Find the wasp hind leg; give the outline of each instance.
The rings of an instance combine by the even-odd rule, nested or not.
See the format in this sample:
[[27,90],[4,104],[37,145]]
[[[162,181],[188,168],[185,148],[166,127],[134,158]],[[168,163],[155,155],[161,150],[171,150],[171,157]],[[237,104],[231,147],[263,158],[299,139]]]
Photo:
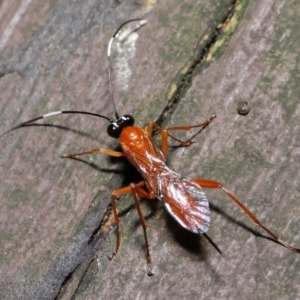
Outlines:
[[266,232],[278,243],[292,251],[299,253],[300,253],[300,249],[292,246],[280,240],[278,236],[273,233],[272,231],[262,224],[250,210],[239,200],[228,190],[220,183],[215,181],[204,179],[194,179],[191,181],[193,181],[203,188],[208,188],[221,189],[235,204],[241,208],[246,215],[250,218],[253,223],[261,228]]

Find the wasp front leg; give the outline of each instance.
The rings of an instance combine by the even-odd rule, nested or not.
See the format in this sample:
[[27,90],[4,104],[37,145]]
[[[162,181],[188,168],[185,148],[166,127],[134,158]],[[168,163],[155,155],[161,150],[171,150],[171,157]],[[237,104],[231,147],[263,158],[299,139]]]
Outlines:
[[98,153],[102,153],[106,154],[110,156],[116,157],[120,157],[124,156],[123,152],[114,151],[109,149],[100,148],[96,148],[89,151],[78,153],[66,155],[63,155],[62,158],[75,158],[79,156],[85,155]]

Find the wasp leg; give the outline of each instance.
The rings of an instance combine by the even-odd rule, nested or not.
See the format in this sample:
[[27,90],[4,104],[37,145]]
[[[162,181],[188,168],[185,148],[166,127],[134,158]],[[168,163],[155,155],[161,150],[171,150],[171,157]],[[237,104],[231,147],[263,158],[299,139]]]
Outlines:
[[124,156],[125,155],[121,152],[114,151],[109,149],[100,148],[96,148],[86,152],[71,154],[67,155],[63,155],[62,158],[73,158],[84,155],[98,153],[103,153],[109,155],[109,156],[120,157]]
[[216,116],[212,116],[211,118],[204,122],[200,124],[188,126],[181,126],[171,127],[164,129],[163,129],[157,124],[153,122],[149,122],[146,129],[149,134],[153,133],[152,132],[153,126],[160,133],[162,138],[161,145],[161,149],[165,155],[166,157],[168,150],[168,143],[167,138],[169,137],[178,142],[183,146],[189,146],[193,144],[192,138],[188,139],[187,141],[183,141],[178,139],[169,133],[168,131],[185,130],[185,131],[189,130],[193,128],[197,128],[201,127],[201,128],[194,136],[198,135],[203,130],[209,125]]
[[299,253],[300,253],[300,249],[294,247],[281,241],[278,236],[277,236],[270,230],[265,226],[259,222],[259,221],[251,211],[243,204],[228,190],[224,187],[221,183],[210,180],[202,179],[193,179],[193,181],[199,185],[204,188],[212,188],[219,189],[223,190],[228,197],[243,210],[246,215],[250,218],[253,223],[261,228],[266,232],[278,243],[292,251]]
[[147,186],[147,184],[144,180],[136,184],[133,183],[128,186],[113,191],[111,200],[112,204],[113,211],[116,224],[116,238],[117,236],[116,245],[114,251],[110,257],[111,260],[117,253],[119,249],[120,243],[120,231],[119,229],[120,219],[119,219],[116,207],[116,201],[119,196],[125,194],[132,193],[135,201],[136,207],[140,220],[143,229],[146,249],[147,262],[148,268],[148,275],[151,276],[153,275],[152,268],[152,264],[147,235],[146,229],[148,227],[143,215],[140,205],[139,201],[139,197],[142,197],[150,199],[155,199],[156,195],[152,192],[148,192],[141,187],[143,186]]

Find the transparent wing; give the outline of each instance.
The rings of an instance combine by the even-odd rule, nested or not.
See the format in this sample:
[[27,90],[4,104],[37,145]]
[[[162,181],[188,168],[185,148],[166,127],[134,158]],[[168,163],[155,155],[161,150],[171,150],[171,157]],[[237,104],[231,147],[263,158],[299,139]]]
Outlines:
[[195,233],[204,233],[208,230],[210,221],[210,215],[209,204],[206,195],[200,186],[194,182],[183,178],[177,177],[167,178],[164,176],[159,176],[158,181],[158,193],[157,197],[162,201],[166,209],[175,220],[182,226],[188,230]]

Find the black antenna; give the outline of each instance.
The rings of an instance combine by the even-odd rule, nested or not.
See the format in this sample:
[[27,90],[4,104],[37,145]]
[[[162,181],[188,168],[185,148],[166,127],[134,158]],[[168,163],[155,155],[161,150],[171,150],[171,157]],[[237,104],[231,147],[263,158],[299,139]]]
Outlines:
[[35,118],[24,122],[17,125],[11,128],[3,134],[0,137],[1,138],[8,133],[19,128],[24,127],[25,127],[38,120],[54,116],[62,114],[82,114],[94,116],[101,118],[103,118],[107,120],[111,123],[115,122],[112,119],[102,115],[94,113],[83,111],[54,111],[56,112],[51,112]]
[[[12,131],[22,127],[26,127],[28,125],[41,119],[42,119],[62,114],[82,114],[94,116],[108,120],[110,123],[114,123],[113,119],[107,117],[100,114],[90,112],[82,111],[54,111],[56,112],[51,112],[35,118],[21,123],[13,127],[0,136],[0,138],[1,138],[8,133]],[[140,21],[139,28],[146,24],[146,20],[144,19],[134,19],[127,21],[120,25],[110,40],[108,46],[107,53],[109,65],[108,71],[109,81],[109,85],[111,97],[113,104],[115,112],[115,116],[118,121],[120,118],[118,113],[117,112],[113,96],[113,93],[111,79],[111,68],[110,57],[111,49],[113,41],[123,26],[131,22]]]

